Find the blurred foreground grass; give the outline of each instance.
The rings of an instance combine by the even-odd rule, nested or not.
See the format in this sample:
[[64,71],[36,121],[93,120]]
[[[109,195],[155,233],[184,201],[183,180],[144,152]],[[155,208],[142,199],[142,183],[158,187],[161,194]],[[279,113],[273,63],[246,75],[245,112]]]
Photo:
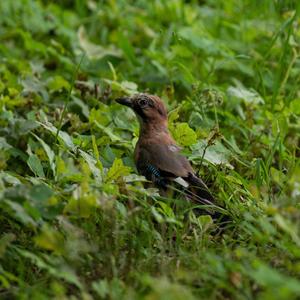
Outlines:
[[[299,163],[300,67],[299,48],[300,34],[299,1],[211,1],[146,1],[58,1],[10,0],[0,1],[0,274],[0,299],[9,299],[174,299],[300,299],[300,167]],[[136,175],[132,159],[133,149],[138,133],[138,125],[133,114],[113,101],[117,96],[146,91],[160,95],[168,105],[171,132],[217,197],[232,215],[234,221],[220,237],[209,216],[195,217],[190,205],[178,197],[160,198],[155,189],[143,189],[143,178]]]

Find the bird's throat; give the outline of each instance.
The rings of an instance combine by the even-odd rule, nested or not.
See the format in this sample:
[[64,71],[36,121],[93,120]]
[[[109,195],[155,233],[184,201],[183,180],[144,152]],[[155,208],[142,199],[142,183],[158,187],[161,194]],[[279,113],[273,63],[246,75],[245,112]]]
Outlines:
[[146,135],[150,134],[151,135],[155,135],[161,133],[165,134],[168,133],[169,135],[168,125],[167,127],[167,122],[161,123],[163,122],[154,123],[156,122],[140,122],[140,134]]
[[168,144],[172,144],[175,143],[169,132],[167,124],[167,122],[163,123],[162,122],[156,123],[152,122],[150,123],[146,123],[144,122],[140,124],[140,137],[143,137],[143,142]]

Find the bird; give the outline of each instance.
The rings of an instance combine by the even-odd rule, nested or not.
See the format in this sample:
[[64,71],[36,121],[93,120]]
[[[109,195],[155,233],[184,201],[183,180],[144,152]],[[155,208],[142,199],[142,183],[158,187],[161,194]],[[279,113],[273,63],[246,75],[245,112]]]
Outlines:
[[[131,96],[127,96],[116,99],[116,102],[132,109],[136,115],[140,124],[140,130],[139,137],[134,150],[134,160],[138,173],[150,181],[160,189],[165,190],[169,188],[172,182],[176,182],[186,191],[188,196],[194,201],[199,202],[204,205],[212,207],[218,207],[214,197],[206,185],[201,178],[197,176],[188,159],[181,154],[181,149],[171,135],[168,129],[168,116],[166,107],[163,102],[158,96],[145,93],[138,93]],[[215,217],[220,217],[220,212],[209,213]]]

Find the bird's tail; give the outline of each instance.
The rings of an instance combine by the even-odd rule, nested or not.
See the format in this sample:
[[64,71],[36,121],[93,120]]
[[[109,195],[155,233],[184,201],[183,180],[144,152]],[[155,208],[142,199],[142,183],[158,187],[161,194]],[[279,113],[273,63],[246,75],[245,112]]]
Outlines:
[[205,183],[199,178],[193,174],[189,173],[189,176],[183,179],[189,183],[189,189],[191,190],[195,190],[195,193],[198,197],[203,199],[205,203],[205,200],[210,202],[214,203],[215,201],[214,197],[213,197]]
[[[209,206],[206,210],[211,216],[215,220],[219,220],[223,223],[228,223],[230,219],[227,210],[217,204],[215,199],[204,182],[198,177],[190,173],[188,177],[184,179],[189,183],[189,187],[186,189],[186,193],[193,202]],[[197,210],[196,213],[202,213]]]

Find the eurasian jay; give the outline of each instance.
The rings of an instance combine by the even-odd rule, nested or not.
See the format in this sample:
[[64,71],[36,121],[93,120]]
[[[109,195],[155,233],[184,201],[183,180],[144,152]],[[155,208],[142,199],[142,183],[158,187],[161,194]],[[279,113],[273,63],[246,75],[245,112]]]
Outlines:
[[[201,203],[207,205],[214,205],[214,198],[206,185],[195,173],[191,165],[185,156],[180,154],[180,149],[168,131],[168,122],[167,111],[163,102],[158,96],[146,94],[136,94],[132,96],[116,99],[117,103],[130,107],[134,111],[138,118],[140,125],[140,131],[139,138],[134,151],[134,158],[137,169],[140,174],[146,177],[147,180],[151,181],[157,186],[162,189],[167,189],[172,181],[179,183],[186,191],[190,191],[189,196],[193,199],[196,195],[196,200]],[[197,191],[195,195],[193,191],[195,188]]]

